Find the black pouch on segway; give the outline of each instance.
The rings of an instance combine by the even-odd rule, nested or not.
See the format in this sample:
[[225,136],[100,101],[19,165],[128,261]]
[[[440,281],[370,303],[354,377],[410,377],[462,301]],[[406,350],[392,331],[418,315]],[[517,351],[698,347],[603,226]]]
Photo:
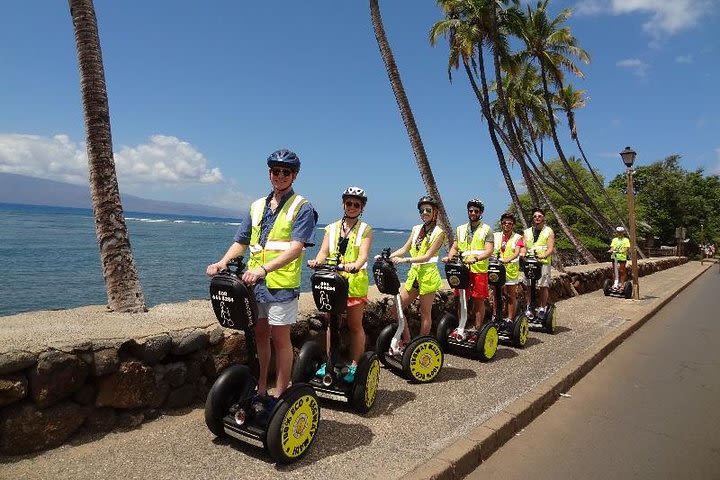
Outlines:
[[539,279],[540,275],[541,265],[537,258],[533,256],[528,256],[524,258],[523,270],[528,280],[535,280]]
[[321,270],[314,273],[311,277],[311,283],[313,296],[316,306],[320,311],[337,315],[344,313],[347,305],[347,301],[349,285],[347,279],[337,272],[328,270],[324,271]]
[[491,258],[488,265],[488,283],[491,285],[504,285],[506,281],[506,269],[505,265],[496,258]]
[[210,296],[213,309],[217,319],[223,327],[239,330],[245,330],[254,326],[258,315],[257,303],[252,292],[238,277],[235,273],[228,271],[223,271],[212,278],[210,285]]
[[460,289],[467,289],[470,285],[469,268],[459,259],[453,259],[453,261],[449,262],[445,265],[445,270],[446,278],[451,288]]
[[384,294],[392,295],[396,295],[399,293],[400,285],[400,281],[394,264],[388,258],[379,258],[374,262],[372,269],[375,283],[379,291]]

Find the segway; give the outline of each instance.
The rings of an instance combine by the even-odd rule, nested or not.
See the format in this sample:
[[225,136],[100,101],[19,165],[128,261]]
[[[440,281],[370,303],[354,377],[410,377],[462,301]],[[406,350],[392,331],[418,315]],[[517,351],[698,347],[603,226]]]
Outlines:
[[522,309],[517,309],[515,318],[508,322],[504,318],[503,314],[505,299],[502,289],[506,282],[506,269],[505,264],[496,257],[490,257],[488,269],[488,283],[493,289],[493,301],[494,307],[492,311],[492,321],[497,327],[499,342],[510,345],[516,348],[523,348],[527,342],[529,327],[529,323],[527,317]]
[[[340,318],[346,309],[348,294],[348,280],[337,272],[343,268],[336,260],[334,264],[318,265],[311,279],[311,286],[315,303],[318,310],[329,315],[330,341],[329,357],[318,341],[310,341],[303,344],[295,364],[292,377],[293,383],[306,382],[313,387],[320,398],[327,398],[349,403],[352,409],[360,413],[366,413],[372,408],[377,394],[380,368],[380,364],[374,351],[364,353],[357,366],[354,380],[351,384],[342,379],[347,372],[347,366],[341,365],[339,356],[340,336]],[[326,363],[324,375],[317,375],[319,367]],[[328,321],[323,321],[325,328],[328,329]]]
[[621,284],[619,278],[619,263],[616,257],[617,253],[613,251],[612,256],[614,275],[614,280],[606,279],[603,284],[603,291],[605,296],[616,296],[628,299],[632,298],[633,292],[632,280],[628,280]]
[[529,283],[529,288],[530,292],[529,299],[529,303],[525,310],[530,313],[527,316],[530,329],[543,331],[554,335],[556,326],[555,323],[555,305],[549,302],[547,308],[543,315],[540,315],[538,311],[536,285],[541,275],[542,265],[533,252],[529,250],[525,257],[520,258],[523,266],[523,271]]
[[404,346],[399,343],[406,321],[403,310],[399,291],[400,283],[396,268],[390,259],[390,248],[383,250],[381,256],[375,262],[372,269],[375,282],[379,291],[384,294],[394,295],[398,322],[386,326],[380,333],[376,342],[376,353],[381,363],[392,371],[415,383],[428,383],[434,380],[442,369],[444,358],[443,350],[437,340],[429,335],[418,336]]
[[450,286],[459,290],[460,295],[458,300],[460,319],[450,312],[445,312],[438,325],[436,332],[437,337],[443,351],[451,353],[477,356],[482,361],[490,361],[496,354],[498,343],[498,330],[496,325],[490,322],[485,323],[480,330],[473,335],[468,335],[465,329],[468,316],[466,290],[470,285],[469,269],[462,259],[462,255],[458,255],[445,265],[446,277]]
[[295,384],[284,392],[273,406],[256,395],[258,363],[254,332],[258,311],[254,295],[240,279],[245,268],[241,258],[228,265],[228,270],[223,270],[212,278],[210,285],[211,304],[218,321],[223,327],[244,331],[248,357],[252,365],[234,365],[225,369],[213,384],[207,396],[205,407],[205,421],[210,431],[218,437],[229,436],[246,443],[266,449],[274,460],[280,463],[290,463],[298,460],[306,454],[316,437],[320,418],[319,402],[313,388],[306,384]]

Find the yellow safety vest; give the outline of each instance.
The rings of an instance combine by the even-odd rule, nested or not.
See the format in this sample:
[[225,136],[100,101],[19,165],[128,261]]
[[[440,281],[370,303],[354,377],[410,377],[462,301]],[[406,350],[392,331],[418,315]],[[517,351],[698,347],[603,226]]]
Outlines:
[[[281,253],[290,249],[292,228],[295,219],[301,206],[308,201],[301,196],[293,193],[286,201],[278,214],[269,234],[265,245],[260,245],[261,222],[266,205],[266,197],[260,198],[252,203],[250,209],[252,226],[249,250],[250,250],[249,269],[260,267],[278,257]],[[304,252],[300,256],[284,266],[267,274],[265,280],[267,287],[273,289],[287,289],[300,287],[301,281],[301,268]]]
[[[511,258],[514,254],[515,248],[519,239],[522,238],[519,234],[513,232],[506,244],[504,252],[501,251],[501,247],[503,235],[503,232],[495,232],[494,237],[494,251],[497,256],[503,259]],[[506,276],[508,280],[516,280],[519,276],[519,257],[517,257],[510,262],[506,264]]]
[[[438,236],[444,234],[443,230],[439,226],[435,226],[429,237],[426,235],[424,239],[421,242],[419,246],[417,246],[417,241],[422,225],[417,225],[413,227],[411,235],[411,245],[409,253],[412,258],[422,256],[427,252]],[[422,263],[412,263],[412,268],[416,268],[423,267],[427,265],[436,264],[439,260],[437,255]]]
[[[483,224],[476,228],[470,242],[467,242],[467,234],[470,227],[469,223],[457,226],[456,235],[458,246],[458,250],[462,252],[463,257],[471,255],[480,255],[484,250],[490,228],[488,224]],[[487,273],[490,259],[486,258],[469,266],[470,271],[476,273]]]
[[[536,243],[534,240],[532,226],[524,231],[524,237],[525,245],[528,250],[534,250],[536,254],[547,250],[547,244],[549,236],[554,232],[552,230],[548,225],[544,226],[539,235]],[[543,264],[550,264],[552,259],[552,255],[550,256],[539,260],[539,262]]]
[[[345,264],[355,262],[359,256],[361,243],[367,236],[372,229],[369,225],[364,222],[359,221],[350,232],[346,249],[345,254],[341,256],[341,262]],[[339,273],[348,279],[349,288],[348,297],[366,297],[367,295],[369,282],[367,270],[367,262],[365,262],[356,273],[341,272]],[[338,246],[342,225],[342,219],[325,227],[325,231],[328,236],[329,244],[329,258],[335,258],[338,251]]]
[[625,237],[614,237],[611,242],[611,250],[613,250],[613,255],[617,261],[627,261],[627,251],[621,252],[622,249],[626,248],[630,249],[630,242],[629,238]]

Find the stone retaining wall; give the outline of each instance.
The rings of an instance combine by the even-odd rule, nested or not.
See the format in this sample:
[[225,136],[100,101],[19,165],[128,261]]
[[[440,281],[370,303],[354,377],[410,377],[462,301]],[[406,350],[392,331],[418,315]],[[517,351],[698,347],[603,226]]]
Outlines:
[[[138,338],[100,341],[89,339],[64,349],[47,349],[41,352],[13,351],[0,354],[0,454],[17,455],[58,446],[77,434],[133,428],[158,416],[162,410],[201,404],[218,373],[231,364],[245,362],[243,333],[214,327],[194,328]],[[612,276],[612,267],[606,263],[567,268],[569,272],[553,277],[551,297],[554,301],[572,296],[571,283],[579,294],[601,289],[604,279]],[[368,337],[368,344],[372,346],[379,332],[388,322],[392,302],[385,298],[369,303],[365,313],[364,324]],[[293,329],[292,340],[296,348],[309,339],[323,340],[322,321],[315,315],[305,315]],[[685,263],[687,258],[671,257],[640,262],[640,275],[645,275]],[[433,318],[438,319],[444,309],[453,309],[455,301],[450,291],[439,292],[433,310]],[[411,307],[407,316],[411,329],[418,329],[419,317],[416,305]]]

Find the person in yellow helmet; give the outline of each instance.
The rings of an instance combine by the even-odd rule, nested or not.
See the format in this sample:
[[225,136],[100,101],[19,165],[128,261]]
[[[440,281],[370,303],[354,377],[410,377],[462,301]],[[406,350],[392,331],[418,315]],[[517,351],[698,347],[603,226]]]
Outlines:
[[[271,409],[277,399],[287,388],[290,382],[293,359],[293,350],[290,338],[291,327],[297,321],[299,292],[301,282],[302,258],[305,247],[313,245],[313,237],[318,214],[307,200],[294,192],[292,185],[299,172],[300,160],[294,152],[286,149],[274,151],[267,159],[268,173],[272,189],[269,194],[254,201],[242,217],[234,241],[218,262],[208,265],[206,273],[211,276],[226,268],[230,261],[250,251],[248,266],[242,277],[243,282],[254,285],[253,291],[258,305],[258,319],[255,326],[255,331],[259,370],[257,393],[259,400],[266,408]],[[271,341],[275,351],[276,379],[274,397],[267,396],[268,384],[267,380],[271,355]]]
[[[349,287],[346,314],[346,321],[350,334],[351,342],[350,349],[351,363],[348,367],[348,371],[342,379],[349,384],[354,381],[357,365],[365,349],[366,337],[363,327],[363,313],[368,300],[367,296],[369,283],[367,268],[367,260],[372,244],[373,232],[371,227],[360,219],[367,202],[365,190],[359,187],[350,186],[343,192],[342,197],[344,213],[343,218],[326,226],[322,244],[315,258],[308,261],[308,266],[312,268],[324,263],[328,257],[333,258],[339,255],[343,270],[341,274],[347,278]],[[325,376],[325,363],[317,372],[318,376]],[[327,345],[330,350],[331,334],[328,328],[327,335]]]
[[[421,323],[420,335],[429,335],[432,325],[431,311],[435,294],[442,286],[442,280],[437,266],[439,250],[445,241],[445,232],[437,225],[438,209],[438,203],[431,196],[422,196],[417,203],[418,209],[422,223],[414,226],[408,239],[404,245],[390,254],[390,259],[394,264],[407,263],[412,264],[407,279],[400,289],[401,306],[404,309],[419,296]],[[410,342],[410,332],[406,321],[401,340],[403,345]]]

